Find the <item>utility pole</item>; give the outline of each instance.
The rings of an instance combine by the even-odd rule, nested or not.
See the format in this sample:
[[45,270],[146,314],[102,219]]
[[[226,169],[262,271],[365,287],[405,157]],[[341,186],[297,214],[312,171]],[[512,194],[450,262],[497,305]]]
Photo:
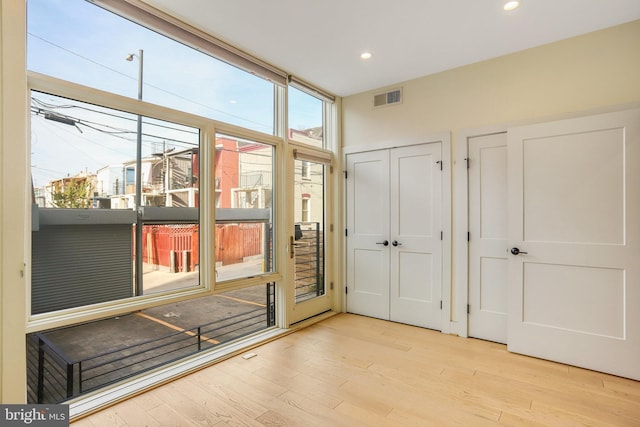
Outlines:
[[[143,234],[142,213],[143,215],[142,204],[142,115],[139,114],[137,118],[136,160],[136,173],[135,204],[137,215],[135,234],[135,295],[139,296],[143,294],[142,242]],[[141,48],[136,55],[132,53],[127,56],[126,60],[131,62],[137,55],[139,64],[138,73],[138,100],[142,100],[143,82],[143,51]]]

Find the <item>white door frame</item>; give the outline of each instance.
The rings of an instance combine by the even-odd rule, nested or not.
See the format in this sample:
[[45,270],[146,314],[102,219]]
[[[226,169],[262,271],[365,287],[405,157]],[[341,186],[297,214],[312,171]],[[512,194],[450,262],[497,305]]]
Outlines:
[[[342,154],[343,162],[346,166],[346,158],[348,154],[424,144],[440,142],[442,146],[442,226],[443,233],[442,248],[442,333],[451,333],[452,293],[452,262],[451,250],[452,238],[452,224],[451,220],[452,204],[452,174],[451,147],[451,136],[449,132],[444,132],[426,136],[422,138],[409,138],[392,141],[384,141],[368,145],[362,145],[344,148]],[[347,270],[343,268],[341,292],[345,293]],[[344,264],[346,268],[346,239],[343,239]],[[343,224],[347,224],[346,210],[343,210]],[[346,191],[344,191],[343,206],[347,206]],[[343,303],[342,311],[346,312],[346,304]]]

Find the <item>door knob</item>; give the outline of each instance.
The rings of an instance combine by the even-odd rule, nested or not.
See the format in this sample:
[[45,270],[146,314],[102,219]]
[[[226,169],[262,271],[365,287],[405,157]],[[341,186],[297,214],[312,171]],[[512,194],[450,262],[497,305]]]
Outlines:
[[519,248],[515,247],[514,247],[510,250],[511,254],[515,255],[524,254],[528,254],[528,252],[520,251]]
[[376,242],[376,244],[386,246],[384,247],[388,246],[389,243],[388,240],[384,240],[383,242]]
[[394,247],[399,246],[400,246],[403,244],[397,241],[395,239],[392,243],[392,244]]

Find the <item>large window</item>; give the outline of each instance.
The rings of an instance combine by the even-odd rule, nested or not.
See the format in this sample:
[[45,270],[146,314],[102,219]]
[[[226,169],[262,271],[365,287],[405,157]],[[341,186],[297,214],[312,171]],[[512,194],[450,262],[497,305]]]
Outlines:
[[288,105],[289,139],[301,143],[307,144],[314,147],[325,148],[325,142],[323,120],[324,103],[320,99],[294,87],[295,86],[288,86]]
[[[33,208],[30,330],[35,331],[27,337],[28,395],[31,403],[60,402],[176,360],[224,345],[275,326],[276,281],[273,233],[276,138],[154,105],[139,106],[135,101],[40,75],[30,75],[32,147],[34,193]],[[113,341],[82,345],[103,333],[119,336]],[[53,156],[55,169],[39,168],[34,160]],[[80,161],[88,166],[76,174],[68,173]],[[65,177],[51,180],[49,173],[60,173]]]
[[[57,312],[99,305],[103,310],[112,302],[183,289],[210,289],[213,285],[202,282],[200,273],[201,251],[207,247],[200,244],[201,219],[201,200],[202,154],[206,155],[208,123],[206,119],[160,108],[149,109],[149,115],[136,114],[137,105],[132,99],[119,102],[118,98],[54,79],[34,75],[30,77],[31,95],[31,152],[33,195],[32,224],[31,314],[55,318]],[[118,110],[107,105],[121,104]],[[72,99],[77,95],[84,100]]]
[[199,286],[199,183],[201,132],[199,128],[151,118],[31,90],[32,172],[35,202],[33,211],[31,313],[38,314],[132,297],[165,290]]
[[[42,314],[130,298],[191,289],[214,289],[215,283],[252,277],[274,271],[273,193],[275,138],[268,144],[241,135],[254,130],[260,135],[275,133],[274,82],[229,64],[203,52],[208,50],[176,30],[184,38],[179,42],[84,0],[29,0],[28,5],[28,69],[48,77],[32,76],[31,81],[38,80],[55,89],[31,91],[32,136],[31,157],[34,208],[32,314]],[[153,104],[242,126],[234,135],[219,134],[211,144],[209,161],[204,161],[203,129],[145,113]],[[83,87],[134,98],[151,103],[140,107],[135,103],[94,93],[95,102],[83,102]],[[201,210],[205,206],[216,220],[214,237],[204,236]],[[122,13],[132,9],[124,2],[104,2]],[[213,265],[203,258],[202,248],[210,244]],[[203,275],[204,262],[212,270],[208,278]],[[81,267],[65,267],[84,258]],[[213,177],[205,183],[203,169]]]
[[269,81],[246,72],[96,6],[84,0],[28,0],[28,68],[33,71],[125,96],[136,97],[138,85],[138,68],[143,61],[143,99],[152,103],[214,119],[270,134],[274,133],[274,85]]
[[[27,30],[31,142],[32,219],[28,335],[29,395],[32,402],[57,402],[277,325],[276,301],[281,301],[283,286],[301,282],[298,302],[325,294],[325,201],[328,154],[325,118],[328,102],[276,79],[234,63],[232,54],[219,59],[207,45],[211,40],[198,34],[191,38],[181,26],[170,20],[158,27],[158,14],[152,26],[136,12],[135,2],[92,0],[29,0]],[[284,256],[286,240],[277,234],[286,209],[294,209],[301,236],[295,242],[296,262],[306,265],[293,276]],[[321,157],[296,160],[296,200],[283,201],[282,180],[294,166],[283,164],[291,140]],[[78,342],[101,334],[105,324],[127,335],[119,341],[84,349]],[[47,369],[63,369],[54,390],[44,391]],[[284,130],[283,104],[288,93],[290,129]],[[91,4],[117,9],[121,16]],[[73,345],[74,356],[66,352],[64,345]],[[90,375],[87,370],[94,362],[98,366]]]

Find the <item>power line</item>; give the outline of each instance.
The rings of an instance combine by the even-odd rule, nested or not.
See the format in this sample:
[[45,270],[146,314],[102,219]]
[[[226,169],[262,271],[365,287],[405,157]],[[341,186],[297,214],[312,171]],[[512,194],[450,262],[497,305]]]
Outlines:
[[[136,134],[136,131],[124,128],[119,128],[96,122],[77,118],[69,115],[60,115],[59,118],[67,120],[71,123],[63,122],[66,124],[71,124],[77,127],[81,125],[86,127],[108,135],[129,141],[133,140],[122,136],[126,134]],[[199,146],[199,143],[194,143],[173,138],[163,135],[159,135],[148,133],[142,133],[142,135],[149,138],[153,138],[157,140],[168,141],[188,146]],[[36,107],[32,107],[31,111],[36,116],[44,113],[45,119],[47,113],[52,113],[52,111]],[[112,129],[113,130],[108,130],[102,128]]]
[[[254,124],[266,129],[270,129],[271,126],[249,119],[223,111],[219,109],[185,97],[149,83],[143,82],[144,86],[150,87],[167,94],[188,102],[225,115],[229,117],[241,120],[245,122]],[[76,52],[52,42],[27,30],[28,35],[48,44],[94,64],[132,80],[137,80],[134,77],[84,56]]]
[[[60,108],[66,109],[75,108],[120,119],[135,122],[137,119],[108,112],[89,108],[79,105],[58,105],[46,103],[40,99],[31,96],[31,100],[45,108],[52,110]],[[178,128],[153,122],[143,121],[144,124],[151,126],[168,129],[188,134],[199,135],[200,133],[199,129],[190,127]],[[132,131],[126,130],[121,133],[129,133]],[[71,116],[63,116],[67,118],[71,118]],[[111,127],[107,125],[102,125],[106,127]],[[100,124],[98,123],[92,122],[95,124]],[[190,129],[196,129],[194,130],[188,130]]]
[[44,38],[27,31],[27,34],[46,43],[62,50],[87,61],[121,75],[130,79],[135,80],[135,78],[113,68],[107,66],[84,56],[78,53],[66,48],[56,44]]

